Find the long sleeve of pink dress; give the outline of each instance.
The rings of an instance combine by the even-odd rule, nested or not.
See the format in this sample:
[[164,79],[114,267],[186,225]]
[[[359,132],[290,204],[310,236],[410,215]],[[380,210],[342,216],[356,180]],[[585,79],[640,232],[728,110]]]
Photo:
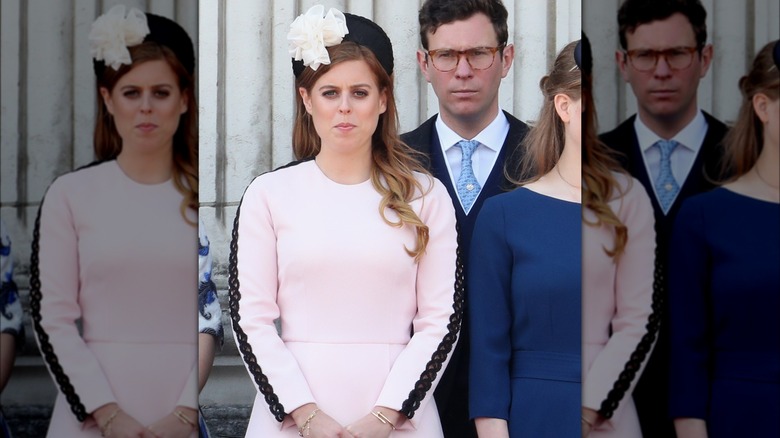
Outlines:
[[[619,174],[614,175],[624,196],[615,196],[608,205],[627,228],[628,238],[624,251],[617,262],[603,251],[614,248],[614,229],[604,225],[596,227],[583,223],[583,315],[583,406],[599,410],[646,333],[648,320],[652,308],[653,274],[655,243],[654,216],[650,200],[639,181]],[[645,360],[637,364],[639,368],[610,419],[592,432],[591,437],[641,437],[638,420],[631,394],[649,355],[647,350]],[[584,212],[584,221],[594,222],[597,216],[587,208]]]

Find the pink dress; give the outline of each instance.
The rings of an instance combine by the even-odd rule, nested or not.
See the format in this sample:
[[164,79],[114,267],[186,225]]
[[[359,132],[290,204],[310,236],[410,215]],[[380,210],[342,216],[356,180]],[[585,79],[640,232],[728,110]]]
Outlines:
[[[611,199],[609,206],[628,229],[628,239],[623,253],[617,263],[604,252],[603,248],[614,249],[614,230],[603,225],[597,228],[583,223],[583,288],[582,292],[583,380],[583,406],[599,410],[647,331],[646,326],[651,312],[655,242],[654,216],[650,200],[640,182],[622,174],[614,173],[615,178],[625,195]],[[649,356],[649,351],[610,419],[591,432],[590,437],[612,437],[629,438],[642,436],[632,396],[632,391]],[[592,223],[596,217],[592,210],[584,209],[584,219]]]
[[[418,264],[404,249],[415,247],[415,232],[410,226],[396,227],[384,222],[378,211],[380,196],[370,181],[346,186],[332,181],[310,160],[258,176],[247,188],[237,214],[231,247],[230,298],[231,316],[237,344],[255,386],[259,388],[247,432],[247,437],[299,436],[289,412],[307,403],[315,403],[344,427],[370,413],[373,406],[381,406],[413,414],[392,436],[436,438],[443,436],[432,394],[447,362],[457,334],[456,324],[449,324],[453,313],[456,254],[455,214],[449,195],[439,181],[418,174],[422,186],[432,190],[410,204],[431,231],[427,251]],[[281,336],[274,322],[280,318]],[[389,220],[396,220],[393,212],[387,213]]]
[[[59,390],[47,436],[100,437],[100,432],[90,413],[102,405],[112,402],[146,426],[169,414],[179,405],[197,409],[197,335],[196,330],[197,294],[197,260],[194,255],[198,237],[196,227],[186,223],[180,213],[181,196],[171,181],[153,185],[139,184],[127,177],[115,161],[108,161],[72,172],[57,178],[47,190],[36,221],[31,268],[31,306],[39,347]],[[76,323],[81,320],[82,335]]]

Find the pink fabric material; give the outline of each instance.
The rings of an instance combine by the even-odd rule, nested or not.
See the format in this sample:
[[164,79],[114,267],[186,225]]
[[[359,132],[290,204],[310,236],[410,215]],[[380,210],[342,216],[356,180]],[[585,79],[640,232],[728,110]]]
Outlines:
[[[641,184],[635,179],[619,174],[614,174],[625,196],[613,200],[608,204],[628,229],[628,240],[624,251],[617,264],[602,249],[614,249],[614,230],[603,225],[597,228],[583,223],[583,377],[583,406],[598,410],[646,331],[647,318],[651,312],[655,241],[654,216],[650,200]],[[641,373],[640,369],[611,419],[591,433],[590,437],[640,437],[641,433],[632,393]],[[597,218],[592,210],[586,209],[583,216],[586,221],[593,222]],[[641,369],[646,365],[646,358]]]
[[[238,278],[240,282],[240,322],[259,364],[287,413],[310,401],[345,426],[368,414],[375,404],[399,411],[446,332],[453,305],[456,241],[454,208],[445,188],[436,179],[431,191],[411,204],[431,232],[425,257],[417,265],[404,248],[415,248],[415,233],[411,227],[398,228],[385,223],[378,212],[380,197],[369,181],[354,185],[342,185],[329,180],[312,160],[259,176],[247,189],[240,208],[238,251]],[[442,437],[442,433],[432,394],[442,370],[411,421],[406,421],[393,436]],[[283,423],[275,421],[263,396],[258,392],[246,436],[298,436],[289,414]],[[274,320],[281,317],[281,338],[277,333]],[[418,175],[425,189],[430,185],[430,178]],[[393,212],[387,212],[389,220],[397,220]]]
[[[186,223],[178,210],[182,199],[171,181],[155,185],[138,184],[124,174],[114,160],[67,174],[54,181],[45,196],[40,217],[41,328],[49,338],[59,362],[88,413],[107,403],[116,402],[122,409],[142,423],[148,425],[171,413],[177,405],[197,408],[197,228]],[[62,393],[58,394],[48,436],[101,436],[91,416],[83,423],[78,423]],[[79,335],[75,320],[82,318],[83,335]]]

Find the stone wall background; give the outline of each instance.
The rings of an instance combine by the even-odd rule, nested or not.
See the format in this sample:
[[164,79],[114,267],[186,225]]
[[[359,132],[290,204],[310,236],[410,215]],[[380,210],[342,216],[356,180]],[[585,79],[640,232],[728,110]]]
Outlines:
[[[384,27],[394,44],[396,92],[402,131],[409,131],[437,112],[436,97],[416,67],[415,52],[419,46],[417,12],[423,0],[198,0],[72,0],[68,2],[43,0],[3,0],[0,4],[0,111],[0,211],[14,242],[15,280],[22,290],[22,304],[27,307],[30,245],[34,220],[44,190],[56,176],[92,161],[92,134],[96,97],[87,37],[92,20],[118,2],[173,18],[184,26],[198,47],[197,66],[201,148],[201,211],[214,251],[214,272],[222,303],[226,311],[228,238],[237,204],[244,189],[254,176],[288,162],[292,157],[293,81],[285,36],[292,20],[315,3],[369,17]],[[610,129],[636,109],[630,89],[620,79],[613,60],[617,42],[615,13],[621,0],[504,0],[510,14],[509,37],[516,47],[516,59],[500,90],[500,106],[525,121],[533,121],[541,102],[537,81],[549,68],[558,50],[586,29],[593,45],[598,110],[602,130]],[[702,108],[725,121],[733,120],[739,96],[736,84],[759,47],[780,35],[780,0],[702,0],[708,10],[709,39],[715,47],[715,60],[698,93]],[[217,356],[211,377],[200,398],[215,436],[242,436],[255,390],[237,354],[225,312],[226,344]],[[56,391],[39,355],[27,315],[27,341],[0,401],[18,436],[42,436]]]

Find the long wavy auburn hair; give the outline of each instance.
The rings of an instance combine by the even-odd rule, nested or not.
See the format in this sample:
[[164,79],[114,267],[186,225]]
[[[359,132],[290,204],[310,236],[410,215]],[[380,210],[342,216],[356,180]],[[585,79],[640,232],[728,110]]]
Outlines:
[[[614,172],[622,173],[627,175],[611,151],[597,136],[597,117],[592,90],[592,78],[590,73],[582,72],[583,80],[583,140],[584,152],[582,156],[583,198],[583,206],[594,212],[596,219],[593,223],[583,217],[584,223],[593,226],[605,225],[614,229],[614,245],[612,249],[603,248],[605,252],[616,261],[623,252],[628,239],[628,231],[626,226],[617,216],[607,202],[613,199],[624,195],[614,176]],[[629,185],[632,180],[628,177]]]

